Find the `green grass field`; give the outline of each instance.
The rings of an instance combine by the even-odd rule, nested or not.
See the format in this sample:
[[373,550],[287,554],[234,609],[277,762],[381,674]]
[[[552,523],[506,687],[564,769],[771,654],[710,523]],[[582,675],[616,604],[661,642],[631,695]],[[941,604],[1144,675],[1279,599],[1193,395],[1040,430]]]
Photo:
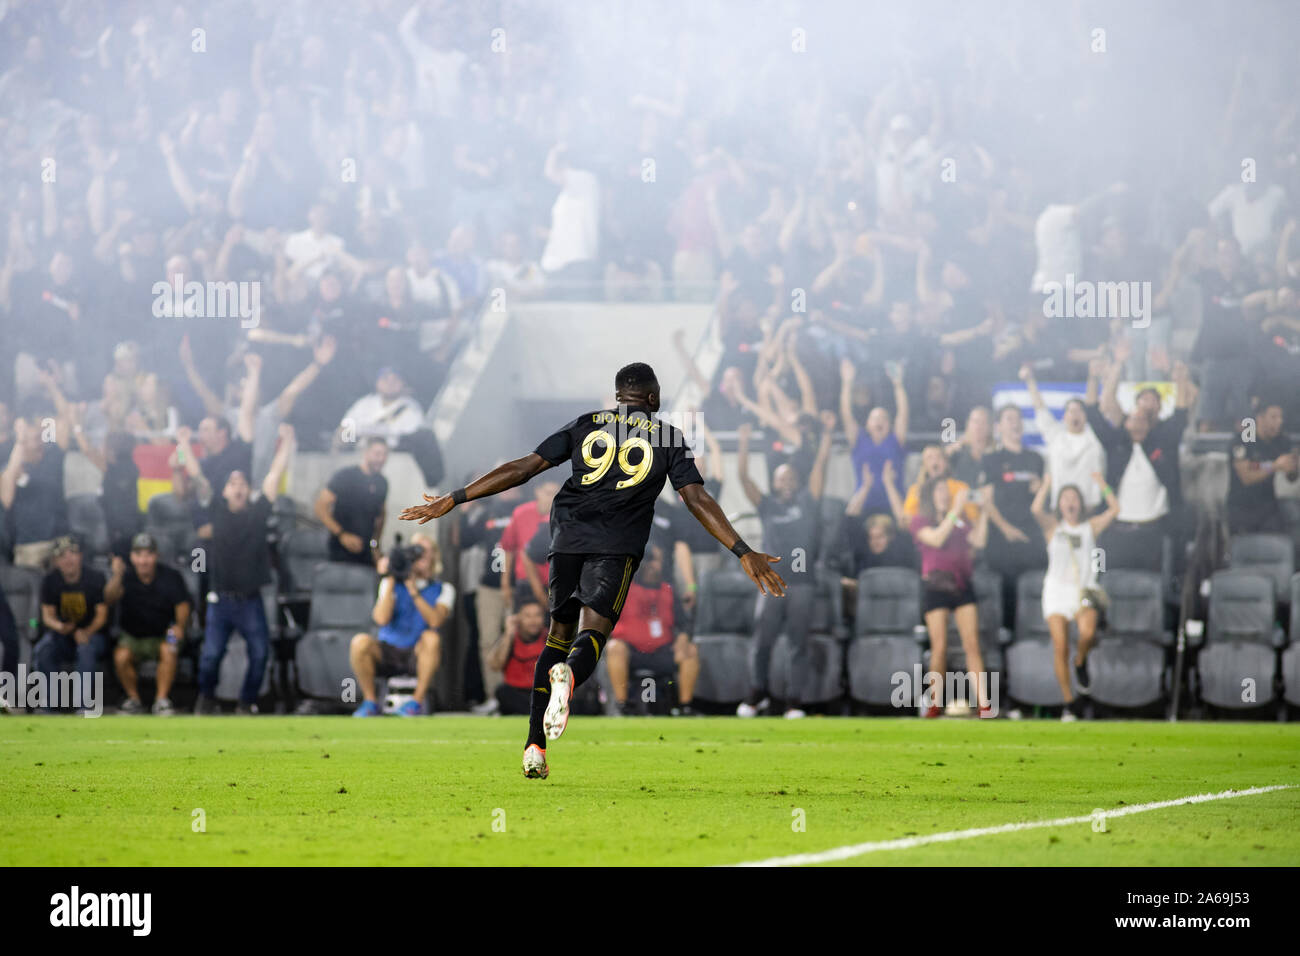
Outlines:
[[[1018,822],[1062,818],[1229,789],[1300,784],[1300,726],[1265,723],[1196,724],[882,719],[576,719],[548,752],[552,775],[545,781],[523,780],[519,768],[525,720],[438,716],[424,719],[112,717],[0,717],[0,865],[515,865],[520,864],[713,865],[824,851],[838,846]],[[873,852],[845,862],[861,865],[1300,865],[1300,792],[1299,788],[1155,810],[1107,820],[1105,833],[1083,823]],[[194,832],[200,808],[206,831]]]

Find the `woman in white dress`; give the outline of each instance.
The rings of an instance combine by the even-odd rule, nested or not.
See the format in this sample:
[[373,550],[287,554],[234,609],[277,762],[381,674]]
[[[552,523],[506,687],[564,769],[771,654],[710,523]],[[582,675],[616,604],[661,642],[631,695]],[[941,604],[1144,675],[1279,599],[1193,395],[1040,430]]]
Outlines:
[[1095,640],[1100,616],[1106,601],[1098,581],[1097,538],[1119,513],[1118,500],[1100,473],[1093,473],[1092,479],[1102,491],[1107,510],[1086,520],[1084,496],[1076,485],[1068,484],[1058,489],[1056,510],[1050,514],[1045,507],[1050,491],[1051,475],[1045,476],[1030,507],[1047,540],[1048,560],[1042,591],[1042,609],[1054,647],[1055,673],[1066,703],[1063,720],[1077,719],[1077,706],[1071,686],[1068,638],[1070,620],[1077,622],[1079,640],[1073,667],[1079,688],[1084,693],[1088,688],[1086,658]]

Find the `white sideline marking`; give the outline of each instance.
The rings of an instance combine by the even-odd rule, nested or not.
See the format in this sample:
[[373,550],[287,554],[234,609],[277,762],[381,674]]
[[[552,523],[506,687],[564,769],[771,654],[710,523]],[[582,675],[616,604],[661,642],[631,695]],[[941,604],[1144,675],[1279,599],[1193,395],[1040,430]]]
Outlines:
[[1055,819],[1004,824],[995,826],[944,832],[912,837],[842,846],[821,852],[770,858],[765,860],[732,864],[741,867],[762,867],[795,866],[843,860],[879,851],[911,848],[932,844],[1026,830],[1090,823],[1095,819],[1107,819],[1171,807],[1260,794],[1293,788],[1295,785],[1275,785],[1241,790],[1226,790],[1219,793],[1194,795],[1171,800],[1134,805],[1087,815]]

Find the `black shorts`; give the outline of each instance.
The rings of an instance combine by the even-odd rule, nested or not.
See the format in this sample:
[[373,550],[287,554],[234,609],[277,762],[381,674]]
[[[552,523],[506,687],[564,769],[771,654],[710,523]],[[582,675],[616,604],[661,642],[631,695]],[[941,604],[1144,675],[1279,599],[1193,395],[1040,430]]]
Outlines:
[[621,612],[631,583],[641,560],[639,556],[627,555],[593,555],[562,553],[550,554],[549,609],[552,619],[565,624],[577,621],[581,607],[586,606],[602,616],[616,622]]
[[923,614],[927,614],[931,611],[938,609],[954,610],[965,605],[973,605],[977,603],[977,598],[969,583],[956,590],[933,589],[926,586],[923,590]]
[[405,676],[416,674],[415,646],[407,648],[401,648],[379,639],[380,659],[376,669],[376,676],[383,677]]

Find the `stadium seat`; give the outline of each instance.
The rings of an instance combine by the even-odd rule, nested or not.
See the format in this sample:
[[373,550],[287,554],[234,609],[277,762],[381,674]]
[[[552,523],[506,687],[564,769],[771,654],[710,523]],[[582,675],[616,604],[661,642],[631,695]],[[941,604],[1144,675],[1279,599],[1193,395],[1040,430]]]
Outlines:
[[328,531],[322,528],[303,527],[292,530],[281,541],[279,548],[282,594],[301,600],[309,599],[313,577],[317,565],[328,560],[329,551],[328,546],[330,538]]
[[[40,615],[39,598],[42,575],[34,569],[0,563],[0,587],[3,591],[13,613],[17,627],[20,662],[30,665],[32,650],[40,634]],[[4,661],[3,666],[12,673],[12,662]]]
[[1290,537],[1280,534],[1249,534],[1232,536],[1229,548],[1229,569],[1248,571],[1271,578],[1274,583],[1274,593],[1280,602],[1289,605],[1291,578],[1295,572],[1293,546]]
[[[1041,595],[1044,573],[1041,569],[1023,572],[1017,580],[1017,598],[1015,638],[1005,650],[1006,692],[1013,701],[1032,706],[1063,706],[1065,702],[1055,675],[1054,652],[1048,627],[1042,612]],[[1071,654],[1076,644],[1075,629],[1072,623],[1070,640]]]
[[848,688],[851,699],[865,704],[882,706],[889,705],[896,685],[892,677],[900,672],[907,674],[910,681],[922,662],[922,651],[916,640],[915,629],[921,622],[921,582],[917,572],[904,568],[874,568],[863,572],[858,579],[855,631],[847,650]]
[[1102,583],[1110,600],[1106,623],[1088,660],[1091,698],[1106,706],[1134,708],[1147,706],[1162,701],[1169,685],[1168,649],[1173,643],[1173,635],[1163,629],[1163,605],[1162,582],[1158,575],[1148,572],[1115,570],[1104,574]]
[[1293,575],[1289,584],[1290,607],[1289,636],[1290,642],[1281,655],[1281,667],[1284,699],[1293,706],[1300,706],[1300,573]]
[[1275,622],[1276,606],[1273,579],[1248,571],[1228,569],[1216,572],[1210,580],[1209,612],[1204,635],[1193,642],[1198,648],[1196,670],[1201,699],[1212,706],[1236,710],[1253,708],[1274,701],[1274,682],[1277,675],[1277,649],[1286,642],[1281,629]]
[[67,510],[69,526],[72,532],[79,536],[88,555],[103,555],[108,552],[110,545],[107,525],[99,495],[77,495],[67,498]]
[[372,630],[373,626],[370,615],[376,598],[378,578],[373,569],[361,566],[327,562],[317,566],[312,579],[313,601],[307,630],[295,647],[295,659],[299,688],[304,695],[339,701],[343,680],[353,677],[349,656],[350,643],[355,633]]
[[813,558],[816,564],[825,564],[833,551],[847,503],[842,499],[830,496],[823,496],[820,502],[819,550],[817,555],[808,557]]
[[[816,588],[809,639],[811,686],[802,691],[802,702],[809,704],[824,704],[841,698],[843,694],[843,641],[847,636],[842,613],[842,589],[838,574],[820,564],[815,570]],[[774,697],[784,700],[798,699],[801,695],[792,693],[789,685],[790,667],[790,649],[786,634],[781,634],[774,645],[769,672],[769,688]]]
[[743,571],[727,567],[703,577],[699,590],[694,641],[698,649],[701,667],[694,697],[705,701],[728,704],[738,703],[748,695],[750,688],[750,657],[753,646],[756,605],[754,584]]
[[178,501],[173,493],[161,493],[153,496],[148,503],[144,530],[154,536],[158,543],[160,557],[170,560],[190,562],[192,549],[197,543],[192,512],[187,502]]

